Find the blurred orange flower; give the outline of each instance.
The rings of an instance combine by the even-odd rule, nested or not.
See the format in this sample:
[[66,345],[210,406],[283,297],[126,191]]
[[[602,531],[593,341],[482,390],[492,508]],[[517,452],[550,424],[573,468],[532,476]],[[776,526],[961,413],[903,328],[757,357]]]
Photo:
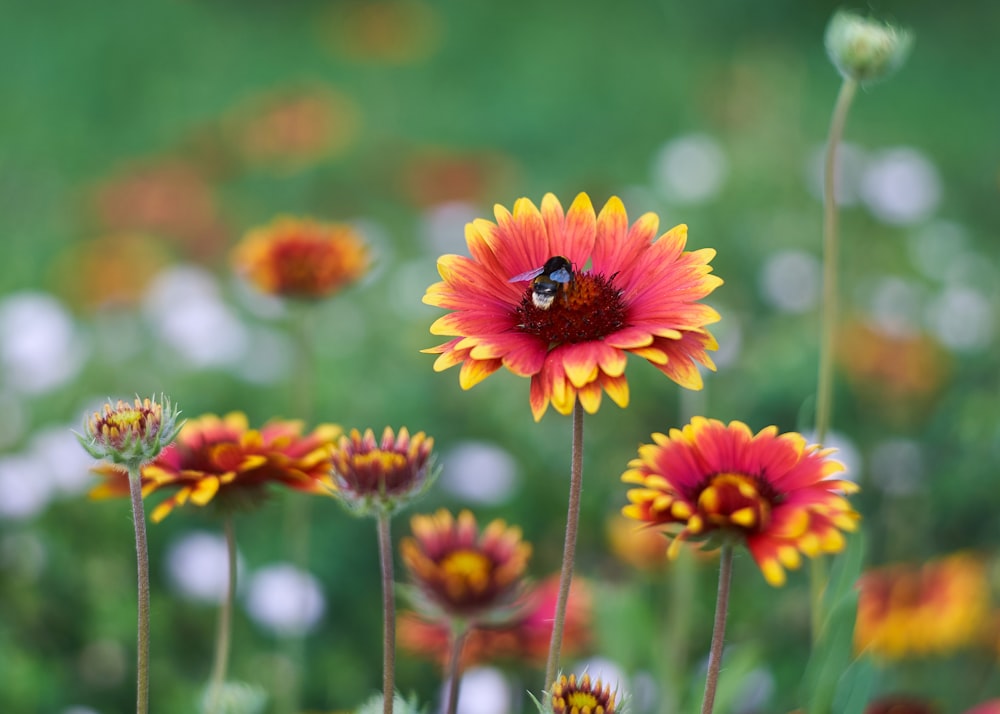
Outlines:
[[[558,595],[559,579],[557,574],[547,578],[529,590],[515,606],[516,615],[511,621],[498,624],[477,624],[470,629],[461,657],[461,668],[494,661],[517,661],[542,666],[546,660]],[[442,668],[447,667],[451,643],[451,631],[447,623],[440,621],[429,621],[412,612],[401,615],[398,630],[401,647],[419,656],[438,662]],[[580,653],[590,642],[591,610],[592,606],[589,588],[584,580],[576,578],[572,581],[567,607],[562,652],[567,656]]]
[[841,551],[846,543],[842,531],[854,531],[859,517],[842,494],[857,492],[857,486],[849,481],[828,478],[845,467],[828,458],[831,452],[816,445],[808,446],[804,438],[796,433],[779,434],[776,427],[768,427],[755,434],[741,421],[726,423],[697,416],[682,429],[671,429],[669,435],[653,434],[654,444],[640,446],[638,458],[632,460],[621,481],[640,486],[628,491],[629,504],[622,509],[625,516],[649,524],[674,528],[669,554],[675,554],[684,540],[705,538],[714,534],[744,542],[767,580],[773,587],[785,584],[785,570],[800,567],[800,553],[810,556]]
[[213,190],[203,172],[192,163],[174,157],[146,162],[130,167],[97,189],[96,206],[100,222],[112,233],[144,233],[171,241],[182,248],[185,256],[204,261],[216,257],[228,239],[228,230],[221,217]]
[[238,157],[248,164],[288,171],[300,170],[339,154],[349,147],[357,135],[359,123],[359,111],[356,102],[330,86],[281,89],[255,98],[236,110],[225,123]]
[[506,192],[506,186],[514,173],[513,160],[503,154],[488,151],[464,152],[442,148],[426,148],[416,152],[407,159],[402,169],[401,184],[406,197],[416,206],[424,207],[457,201],[475,204],[481,203],[486,195]]
[[331,295],[364,276],[370,267],[370,256],[367,246],[357,232],[347,224],[323,223],[309,219],[284,216],[277,218],[268,225],[251,230],[235,248],[232,256],[235,269],[262,292],[287,298],[318,299]]
[[430,614],[474,620],[487,620],[505,611],[520,594],[525,570],[532,548],[521,540],[521,530],[498,519],[491,522],[481,532],[471,511],[463,510],[456,520],[448,510],[442,509],[431,515],[416,515],[411,520],[413,536],[404,538],[400,545],[403,561]]
[[168,253],[161,243],[150,237],[133,233],[108,234],[95,239],[72,244],[56,258],[52,268],[52,275],[57,291],[61,293],[74,305],[89,309],[102,309],[133,306],[140,301],[155,276],[170,262]]
[[[466,226],[466,237],[471,257],[444,255],[437,262],[442,281],[428,287],[423,302],[451,311],[431,324],[431,334],[453,336],[448,342],[423,351],[439,355],[433,367],[438,372],[460,364],[460,385],[467,390],[503,366],[518,376],[531,377],[529,404],[537,422],[551,403],[560,414],[570,414],[577,400],[589,414],[598,411],[604,391],[622,408],[630,401],[625,371],[628,353],[644,358],[681,386],[699,390],[703,382],[697,366],[715,367],[706,351],[717,347],[706,326],[720,319],[716,310],[699,302],[723,282],[710,272],[714,249],[686,251],[687,229],[679,225],[657,239],[659,218],[648,212],[631,226],[622,201],[613,196],[597,215],[588,195],[580,193],[566,213],[554,194],[544,195],[540,209],[527,198],[518,199],[511,214],[503,206],[495,206],[496,224],[481,218]],[[565,264],[541,275],[553,260]],[[540,301],[539,284],[547,290]]]
[[919,565],[890,565],[865,572],[859,581],[858,613],[854,634],[855,648],[889,660],[901,659],[910,656],[945,655],[967,646],[984,641],[984,626],[989,616],[989,585],[986,565],[982,558],[972,553],[961,552]]
[[[150,518],[155,522],[163,520],[174,507],[190,502],[203,507],[213,501],[227,508],[254,504],[265,496],[265,487],[269,484],[278,484],[309,493],[328,494],[332,484],[330,470],[333,445],[343,431],[334,424],[322,424],[306,435],[302,435],[303,423],[296,421],[273,420],[260,429],[250,429],[245,414],[234,411],[221,418],[211,413],[186,422],[175,442],[141,470],[144,497],[161,490],[176,490],[175,494],[154,508]],[[127,475],[121,470],[110,466],[98,466],[93,471],[105,477],[106,481],[91,491],[93,498],[128,495]]]
[[435,50],[439,42],[439,21],[433,5],[421,0],[350,0],[336,4],[326,24],[335,51],[354,60],[388,64],[404,64],[426,58]]

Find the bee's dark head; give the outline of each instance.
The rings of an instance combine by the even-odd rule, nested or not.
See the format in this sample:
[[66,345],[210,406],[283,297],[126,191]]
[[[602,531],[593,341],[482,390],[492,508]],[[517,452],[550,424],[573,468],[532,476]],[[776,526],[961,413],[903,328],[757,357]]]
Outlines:
[[546,275],[549,275],[560,270],[566,270],[571,272],[572,266],[569,260],[562,256],[553,256],[548,259],[544,265],[542,272]]

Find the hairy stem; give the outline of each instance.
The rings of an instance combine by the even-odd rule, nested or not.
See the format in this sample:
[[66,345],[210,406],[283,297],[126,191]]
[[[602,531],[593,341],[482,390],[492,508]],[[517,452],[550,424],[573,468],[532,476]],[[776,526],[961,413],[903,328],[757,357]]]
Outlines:
[[150,608],[149,562],[140,469],[138,465],[130,465],[128,470],[130,493],[136,545],[137,561],[138,604],[137,643],[137,714],[147,714],[149,698],[149,664]]
[[550,687],[558,672],[567,605],[574,567],[582,484],[583,458],[583,409],[578,399],[574,405],[571,471],[565,538],[558,597],[546,668],[543,691]]
[[380,556],[383,602],[383,714],[392,714],[394,701],[395,633],[395,611],[393,566],[390,530],[390,513],[381,509],[377,517],[379,552]]
[[[837,150],[842,138],[848,112],[856,92],[857,82],[850,78],[844,78],[833,111],[826,149],[824,174],[823,273],[820,349],[818,372],[815,422],[816,442],[823,443],[829,431],[833,408],[833,372],[836,326],[838,314],[838,215],[835,191]],[[822,557],[815,557],[810,564],[811,630],[813,643],[818,641],[823,621],[822,598],[827,579],[826,562]]]
[[701,714],[711,714],[713,710],[723,652],[724,639],[729,598],[733,558],[733,545],[726,543],[721,550],[719,583],[705,690]]
[[208,713],[213,714],[217,711],[220,696],[226,679],[231,639],[231,622],[237,582],[237,554],[232,513],[226,513],[223,523],[227,549],[227,561],[228,575],[226,595],[220,609],[213,666],[209,688],[209,704]]
[[464,624],[455,623],[453,626],[455,629],[448,668],[447,679],[449,686],[444,710],[445,714],[455,714],[458,702],[461,677],[461,669],[460,665],[462,652],[468,632],[468,627]]

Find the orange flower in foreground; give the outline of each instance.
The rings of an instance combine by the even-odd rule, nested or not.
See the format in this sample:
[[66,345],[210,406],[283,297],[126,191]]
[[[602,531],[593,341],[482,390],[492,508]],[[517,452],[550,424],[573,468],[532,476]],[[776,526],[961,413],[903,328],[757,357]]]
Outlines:
[[785,583],[785,568],[795,569],[800,565],[800,552],[810,556],[841,551],[846,543],[841,530],[854,531],[859,517],[842,494],[858,490],[853,482],[828,477],[844,469],[842,465],[827,458],[831,452],[817,445],[807,446],[805,439],[797,433],[780,434],[773,425],[754,435],[745,423],[734,421],[727,424],[697,416],[681,430],[671,429],[669,435],[653,434],[654,444],[640,446],[638,458],[632,460],[621,480],[641,486],[627,492],[631,503],[622,509],[625,516],[655,526],[674,526],[670,554],[675,555],[682,541],[717,534],[735,538],[745,543],[770,585],[779,586]]
[[857,620],[854,633],[855,647],[858,651],[868,651],[886,659],[900,659],[908,656],[945,655],[984,638],[984,625],[989,615],[989,584],[986,565],[982,559],[970,553],[958,553],[917,566],[893,565],[868,571],[860,578]]
[[[222,418],[211,414],[186,422],[175,442],[141,470],[144,497],[162,489],[177,489],[176,493],[153,509],[151,520],[159,523],[174,507],[190,502],[202,507],[215,500],[227,506],[255,502],[264,495],[264,487],[271,482],[306,492],[327,494],[332,484],[330,477],[330,458],[334,443],[341,433],[340,427],[330,424],[320,425],[309,434],[302,435],[302,422],[273,420],[258,430],[249,428],[246,415],[234,411]],[[90,493],[93,498],[128,494],[127,478],[122,470],[102,465],[94,470],[108,479]]]
[[[440,371],[461,364],[460,385],[467,390],[503,366],[515,374],[531,378],[530,403],[535,420],[539,420],[551,402],[558,412],[569,415],[577,399],[589,413],[597,412],[604,391],[622,408],[629,403],[628,385],[624,374],[628,352],[643,357],[684,388],[699,389],[703,385],[697,363],[715,369],[706,351],[717,347],[715,339],[704,327],[720,319],[715,310],[698,302],[723,282],[709,272],[714,250],[685,251],[687,228],[682,224],[656,239],[660,219],[649,212],[630,225],[622,201],[613,196],[597,216],[587,194],[580,193],[566,213],[554,195],[546,194],[539,209],[527,198],[518,199],[511,214],[503,206],[495,206],[496,224],[481,218],[466,227],[466,240],[471,256],[444,255],[437,261],[442,280],[428,288],[423,302],[452,311],[433,322],[430,332],[454,338],[425,352],[439,354],[433,369]],[[532,278],[554,257],[570,264],[565,272],[554,270]]]
[[564,675],[552,685],[551,696],[552,711],[556,714],[614,714],[617,693],[612,693],[609,685],[602,686],[602,681],[598,679],[592,683],[589,675],[585,673],[579,681],[572,673],[568,678]]
[[[501,660],[526,662],[543,667],[547,656],[558,595],[559,579],[557,574],[547,578],[527,592],[523,598],[514,608],[516,614],[511,621],[498,624],[477,624],[470,629],[461,656],[462,669],[477,664]],[[413,613],[407,613],[400,616],[398,632],[401,647],[415,654],[436,661],[445,669],[449,660],[452,634],[447,622],[428,621]],[[591,597],[587,583],[576,577],[571,585],[563,634],[562,651],[565,656],[581,653],[590,641],[591,613]]]
[[414,537],[404,538],[400,546],[403,560],[415,584],[432,612],[449,616],[476,619],[490,618],[511,605],[519,593],[528,559],[532,551],[530,544],[522,542],[520,528],[510,527],[502,520],[494,520],[480,532],[475,518],[470,511],[462,511],[456,520],[447,510],[442,509],[432,515],[417,515],[410,520]]
[[346,224],[327,224],[312,220],[289,217],[279,217],[270,224],[250,231],[233,252],[233,260],[236,270],[263,292],[288,298],[317,299],[329,296],[361,278],[369,270],[370,256],[366,245],[356,231]]

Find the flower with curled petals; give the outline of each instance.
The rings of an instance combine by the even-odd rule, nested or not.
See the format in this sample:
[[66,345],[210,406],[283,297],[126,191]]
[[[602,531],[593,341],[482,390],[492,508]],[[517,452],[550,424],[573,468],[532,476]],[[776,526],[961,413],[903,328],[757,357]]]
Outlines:
[[841,551],[846,546],[842,531],[855,531],[859,517],[842,494],[857,492],[857,486],[848,480],[828,478],[845,467],[828,458],[833,451],[809,444],[797,433],[779,434],[776,427],[767,427],[754,435],[746,424],[736,421],[727,424],[697,416],[682,429],[671,429],[668,435],[653,434],[654,443],[640,446],[638,458],[632,460],[621,481],[639,486],[628,491],[629,504],[622,509],[625,516],[655,526],[664,526],[672,540],[669,553],[675,556],[682,542],[719,534],[745,544],[767,580],[773,587],[785,584],[785,568],[794,569],[800,565],[800,552],[810,556]]
[[498,519],[491,522],[481,532],[472,512],[464,510],[456,518],[447,510],[441,509],[434,514],[414,516],[411,520],[413,536],[404,538],[400,546],[403,561],[421,597],[420,603],[429,614],[474,620],[488,619],[513,604],[520,591],[527,563],[532,550],[531,545],[521,540],[521,530]]
[[[115,404],[105,403],[101,412],[94,412],[84,423],[84,433],[77,438],[86,451],[95,458],[135,468],[151,461],[160,454],[162,450],[176,438],[183,425],[178,422],[179,412],[164,395],[160,400],[136,397],[133,404],[120,400]],[[127,482],[124,486],[124,493],[128,492]]]
[[[444,255],[437,263],[442,280],[427,289],[423,302],[452,311],[432,323],[431,333],[453,337],[448,342],[423,351],[439,355],[433,367],[437,372],[461,364],[460,385],[467,390],[503,366],[515,374],[531,378],[530,403],[535,421],[541,419],[550,402],[559,413],[570,414],[577,399],[589,414],[598,410],[604,392],[622,408],[629,400],[625,369],[628,352],[646,359],[679,385],[696,390],[703,386],[697,364],[715,369],[707,351],[718,346],[706,327],[720,318],[714,309],[699,302],[723,282],[711,273],[712,248],[686,252],[687,226],[679,225],[658,238],[659,218],[648,212],[630,226],[622,201],[613,196],[597,215],[588,196],[581,192],[566,212],[553,194],[544,195],[540,209],[527,198],[518,199],[512,211],[495,206],[496,223],[481,218],[465,227],[470,256]],[[572,279],[561,286],[558,296],[547,306],[536,305],[532,280],[510,281],[543,267],[553,257],[564,257],[572,266]]]
[[[214,501],[228,508],[254,502],[263,497],[267,484],[279,484],[310,493],[327,494],[332,483],[329,473],[333,446],[342,430],[334,424],[321,424],[308,434],[302,435],[303,423],[296,421],[273,420],[259,429],[250,429],[245,413],[233,412],[221,417],[210,413],[186,422],[174,443],[141,470],[143,496],[162,490],[175,490],[172,496],[158,505],[150,516],[155,523],[163,520],[174,507],[189,503],[202,507]],[[96,498],[128,494],[128,487],[125,473],[108,465],[94,469],[107,479],[90,492]]]
[[339,443],[332,456],[332,471],[336,489],[335,493],[349,508],[359,513],[367,513],[374,508],[392,513],[423,492],[433,479],[433,439],[420,432],[413,435],[403,426],[396,435],[390,427],[385,427],[380,441],[376,441],[373,430],[367,429],[363,434],[355,429],[340,438]]
[[236,270],[262,292],[281,297],[309,300],[321,299],[335,293],[364,276],[368,270],[370,262],[368,248],[355,230],[346,224],[329,224],[309,219],[284,216],[276,218],[271,224],[251,230],[233,251],[233,260]]

